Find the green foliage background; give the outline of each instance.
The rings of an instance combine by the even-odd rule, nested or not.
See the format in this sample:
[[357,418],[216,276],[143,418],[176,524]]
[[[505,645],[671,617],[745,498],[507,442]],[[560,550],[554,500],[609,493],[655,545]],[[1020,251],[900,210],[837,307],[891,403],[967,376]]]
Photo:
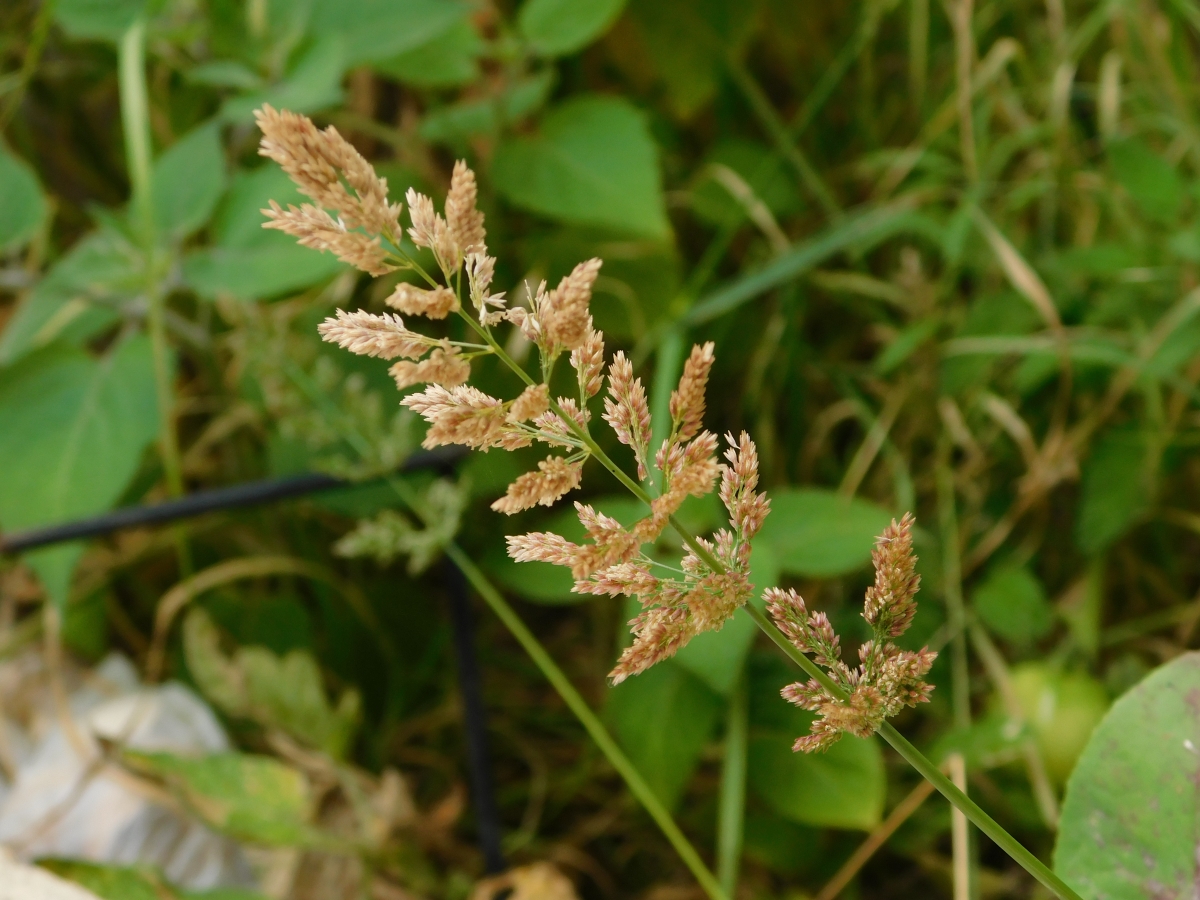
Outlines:
[[[440,197],[456,157],[477,169],[498,283],[513,295],[594,255],[606,260],[592,309],[611,346],[628,349],[655,397],[666,398],[688,341],[717,341],[707,427],[753,433],[774,507],[753,554],[757,584],[790,583],[829,615],[853,654],[872,540],[893,515],[915,511],[924,590],[910,641],[942,650],[933,701],[898,724],[936,758],[963,753],[975,795],[1036,853],[1049,859],[1062,787],[1107,703],[1195,642],[1200,580],[1200,121],[1197,91],[1200,8],[1191,0],[863,0],[849,5],[765,0],[119,0],[12,0],[0,13],[0,531],[19,531],[192,490],[317,469],[364,480],[356,488],[116,539],[44,550],[5,563],[0,659],[37,639],[39,601],[61,614],[65,643],[83,661],[117,650],[195,686],[221,711],[245,753],[201,760],[129,759],[238,839],[370,857],[373,875],[424,897],[462,897],[481,871],[470,814],[452,814],[466,777],[439,569],[336,556],[332,546],[359,521],[404,508],[401,495],[448,496],[425,476],[380,482],[420,440],[383,371],[320,345],[314,326],[337,306],[379,309],[395,278],[372,281],[261,226],[261,207],[298,198],[283,174],[257,157],[252,110],[266,101],[335,125],[387,175],[395,199],[409,186]],[[721,842],[717,799],[738,716],[745,715],[740,897],[814,895],[917,781],[875,741],[845,740],[824,757],[789,754],[807,719],[776,696],[795,676],[742,619],[614,691],[604,684],[629,612],[610,600],[579,601],[560,571],[506,560],[502,535],[548,526],[572,537],[570,512],[537,510],[508,521],[486,508],[529,460],[488,453],[462,465],[457,496],[423,535],[387,519],[429,558],[452,534],[513,601],[706,856]],[[689,879],[682,864],[509,634],[481,610],[479,638],[507,851],[516,862],[556,858],[588,896],[653,896]],[[299,772],[280,761],[279,735],[366,779],[398,767],[430,822],[366,848],[332,832]],[[864,897],[950,896],[949,815],[936,799],[908,818],[849,889]],[[982,895],[1036,896],[1031,880],[986,844],[973,862]],[[217,570],[182,629],[155,631],[158,601],[175,585]],[[100,890],[170,892],[154,873],[106,873],[63,861],[57,868]],[[586,478],[592,501],[618,518],[637,515],[599,468]],[[119,73],[135,23],[145,23],[146,65]],[[711,504],[684,510],[698,529],[716,522]],[[138,135],[149,139],[150,160],[138,171]],[[1072,867],[1098,864],[1068,847]]]

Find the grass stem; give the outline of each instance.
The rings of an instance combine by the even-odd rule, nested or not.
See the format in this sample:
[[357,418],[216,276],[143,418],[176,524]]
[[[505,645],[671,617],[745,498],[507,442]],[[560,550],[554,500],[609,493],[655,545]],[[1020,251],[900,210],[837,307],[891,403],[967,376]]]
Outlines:
[[501,594],[488,580],[466,552],[454,542],[445,547],[446,554],[460,569],[469,582],[519,643],[577,718],[609,762],[623,779],[633,795],[656,823],[711,900],[728,900],[728,896],[660,800],[571,682]]
[[748,764],[748,687],[744,670],[733,687],[727,712],[727,720],[719,799],[717,827],[717,876],[723,891],[732,898],[736,893],[743,843],[746,783]]

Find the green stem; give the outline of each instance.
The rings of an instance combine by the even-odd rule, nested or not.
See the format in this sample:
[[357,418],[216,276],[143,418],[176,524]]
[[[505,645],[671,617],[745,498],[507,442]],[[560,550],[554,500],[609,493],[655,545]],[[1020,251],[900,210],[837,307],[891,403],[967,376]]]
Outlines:
[[743,840],[747,765],[748,727],[748,689],[744,670],[734,686],[730,700],[721,779],[717,827],[717,876],[723,890],[731,897],[736,893]]
[[[176,497],[183,495],[182,461],[176,434],[170,352],[165,325],[163,279],[154,218],[148,93],[146,79],[145,45],[146,29],[144,20],[138,19],[125,33],[120,43],[118,72],[122,123],[128,172],[132,188],[131,213],[144,252],[147,307],[147,329],[151,343],[159,421],[160,452],[169,496]],[[193,569],[183,526],[175,526],[175,537],[181,570],[187,575]]]
[[512,608],[478,568],[467,553],[454,542],[445,547],[446,553],[535,663],[625,782],[635,797],[652,817],[711,900],[727,900],[727,895],[657,796],[566,676]]
[[151,189],[151,154],[148,109],[148,94],[145,73],[145,22],[139,18],[125,33],[120,42],[118,75],[123,133],[128,174],[132,185],[132,208],[144,241],[148,242],[153,233],[153,209]]

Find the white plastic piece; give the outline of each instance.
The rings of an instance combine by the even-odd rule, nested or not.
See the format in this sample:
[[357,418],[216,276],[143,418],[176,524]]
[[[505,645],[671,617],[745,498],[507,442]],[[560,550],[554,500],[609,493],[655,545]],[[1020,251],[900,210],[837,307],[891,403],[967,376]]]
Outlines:
[[0,900],[99,900],[94,894],[80,886],[57,876],[41,868],[17,862],[0,849]]
[[155,801],[149,792],[139,791],[137,781],[112,770],[102,759],[101,741],[143,751],[198,756],[230,749],[229,741],[214,714],[191,690],[177,683],[142,688],[128,659],[111,655],[70,694],[68,701],[74,736],[64,729],[57,710],[43,708],[50,700],[49,692],[38,697],[30,738],[15,764],[15,777],[6,792],[0,790],[0,841],[23,860],[54,856],[118,865],[150,865],[161,869],[168,880],[184,888],[199,890],[220,886],[251,886],[254,878],[238,845]]

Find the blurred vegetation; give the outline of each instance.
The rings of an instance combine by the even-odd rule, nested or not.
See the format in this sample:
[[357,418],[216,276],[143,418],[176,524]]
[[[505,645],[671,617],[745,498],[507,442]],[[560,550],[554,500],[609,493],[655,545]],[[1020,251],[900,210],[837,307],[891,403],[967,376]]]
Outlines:
[[[934,757],[963,753],[973,795],[1029,847],[1049,859],[1062,787],[1107,703],[1195,642],[1200,613],[1200,189],[1200,7],[1192,0],[865,0],[845,5],[775,0],[148,0],[11,0],[0,8],[0,524],[7,533],[195,490],[316,469],[362,480],[354,489],[31,553],[0,572],[0,657],[34,645],[43,621],[85,662],[115,651],[195,687],[220,711],[243,753],[190,761],[129,751],[128,763],[240,840],[366,860],[322,896],[359,896],[366,873],[401,896],[463,898],[483,871],[465,798],[460,712],[437,554],[452,536],[504,590],[708,858],[718,841],[718,795],[733,722],[749,697],[740,897],[814,896],[918,779],[876,741],[845,741],[824,757],[793,756],[788,747],[806,719],[777,698],[793,673],[740,621],[614,691],[604,684],[628,615],[610,600],[577,598],[557,570],[508,563],[502,536],[548,525],[571,537],[569,513],[537,510],[510,521],[487,510],[523,462],[497,453],[470,458],[451,484],[424,475],[381,481],[420,441],[383,370],[320,344],[314,326],[336,306],[378,309],[395,278],[372,281],[259,225],[266,201],[296,198],[283,173],[259,159],[251,111],[265,101],[335,125],[387,175],[395,199],[410,185],[440,197],[456,157],[476,168],[500,288],[557,279],[585,257],[606,259],[593,310],[611,345],[629,349],[662,406],[689,340],[717,341],[707,427],[753,433],[775,504],[755,551],[756,582],[794,584],[852,644],[868,635],[858,616],[872,539],[893,514],[915,511],[924,590],[910,641],[941,650],[933,702],[897,724]],[[506,850],[514,862],[553,859],[588,897],[692,897],[687,870],[508,632],[481,608],[478,634]],[[920,806],[864,867],[847,897],[951,896],[950,814],[937,799]],[[987,843],[977,849],[981,896],[1038,896],[1029,877]],[[155,876],[57,866],[112,896],[171,890]],[[371,806],[399,774],[415,804],[397,828],[373,826]],[[414,560],[381,551],[347,560],[333,546],[358,528],[358,546],[383,533]],[[171,589],[189,609],[172,630],[155,617]],[[595,500],[620,519],[624,510],[597,467]],[[423,529],[406,516],[414,494],[437,512]],[[714,514],[700,504],[686,512],[702,527]]]

